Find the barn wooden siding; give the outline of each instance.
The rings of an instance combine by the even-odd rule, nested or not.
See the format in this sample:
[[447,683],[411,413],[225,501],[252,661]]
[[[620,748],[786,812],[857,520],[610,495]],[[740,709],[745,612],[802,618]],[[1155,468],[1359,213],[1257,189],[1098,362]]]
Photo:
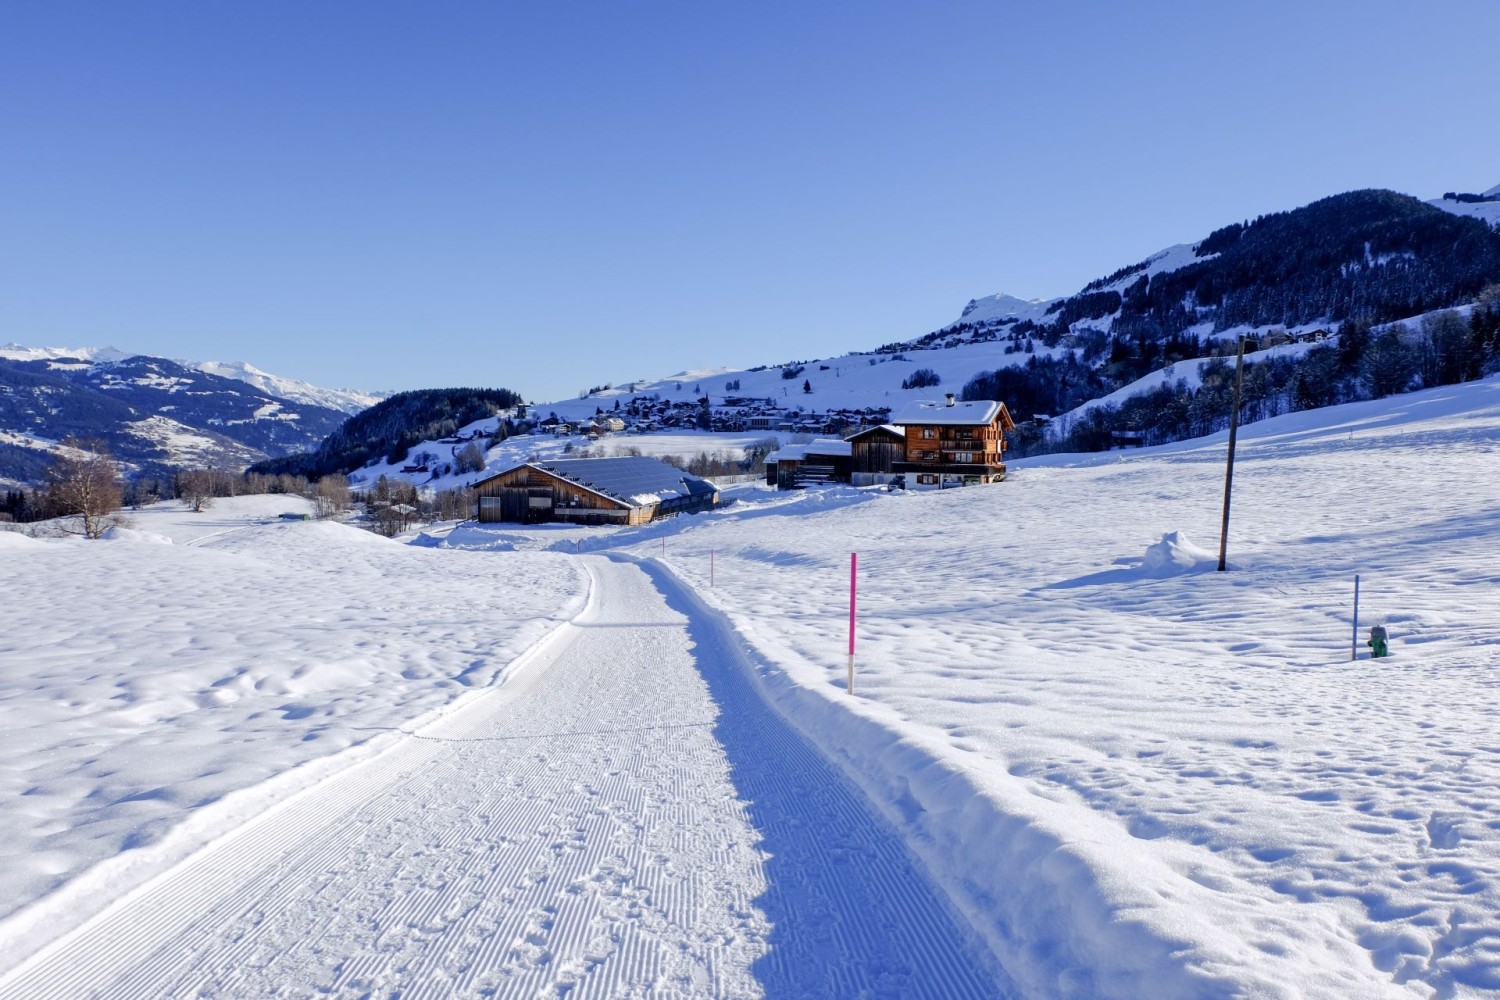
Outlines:
[[641,524],[651,520],[657,505],[632,507],[584,488],[545,471],[528,465],[517,468],[477,484],[479,521],[537,523],[558,520],[580,523]]

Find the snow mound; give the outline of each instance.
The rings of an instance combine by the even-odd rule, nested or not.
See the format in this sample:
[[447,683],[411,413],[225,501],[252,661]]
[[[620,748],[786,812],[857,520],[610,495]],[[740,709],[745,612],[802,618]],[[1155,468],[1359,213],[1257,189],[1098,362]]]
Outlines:
[[0,549],[29,547],[40,544],[38,540],[14,530],[6,529],[0,531]]
[[171,538],[163,534],[115,525],[105,530],[100,537],[104,540],[117,541],[124,541],[147,544],[156,544],[169,545],[174,544]]
[[1180,530],[1163,533],[1161,540],[1146,549],[1141,569],[1149,576],[1165,577],[1209,570],[1217,568],[1217,556],[1196,546]]

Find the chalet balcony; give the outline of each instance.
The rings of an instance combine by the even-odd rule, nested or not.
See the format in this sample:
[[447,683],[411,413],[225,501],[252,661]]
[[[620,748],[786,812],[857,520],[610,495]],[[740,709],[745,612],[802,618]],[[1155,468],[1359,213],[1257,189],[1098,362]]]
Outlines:
[[892,464],[892,473],[904,473],[941,472],[962,475],[1004,475],[1006,466],[996,457],[991,461],[983,461],[981,456],[976,456],[977,461],[965,463],[942,461],[916,461],[896,462]]

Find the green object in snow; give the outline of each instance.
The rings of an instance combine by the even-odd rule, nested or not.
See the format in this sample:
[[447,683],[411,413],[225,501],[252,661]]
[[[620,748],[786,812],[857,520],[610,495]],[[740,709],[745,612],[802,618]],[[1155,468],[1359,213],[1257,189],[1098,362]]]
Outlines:
[[1371,634],[1367,644],[1372,650],[1372,658],[1381,658],[1389,655],[1388,639],[1385,626],[1372,626]]

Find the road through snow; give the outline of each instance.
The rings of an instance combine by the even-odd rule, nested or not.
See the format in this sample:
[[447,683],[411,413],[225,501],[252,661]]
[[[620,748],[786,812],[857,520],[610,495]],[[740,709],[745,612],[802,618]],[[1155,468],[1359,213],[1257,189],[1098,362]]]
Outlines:
[[415,998],[462,996],[968,997],[997,995],[996,974],[912,863],[904,846],[841,776],[759,698],[723,624],[693,611],[670,579],[628,562],[589,557],[595,587],[589,608],[509,682],[260,816],[139,888],[0,979],[0,998],[338,995]]

